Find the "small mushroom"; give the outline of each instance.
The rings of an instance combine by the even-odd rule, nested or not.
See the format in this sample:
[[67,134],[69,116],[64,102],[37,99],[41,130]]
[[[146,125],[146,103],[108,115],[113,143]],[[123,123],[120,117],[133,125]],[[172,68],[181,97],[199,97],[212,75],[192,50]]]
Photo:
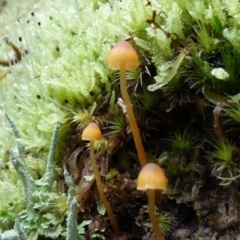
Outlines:
[[148,206],[149,214],[153,229],[156,235],[159,240],[163,240],[165,239],[163,233],[160,228],[155,213],[155,190],[159,189],[165,191],[167,188],[167,182],[168,182],[164,172],[161,167],[154,163],[147,163],[141,170],[138,176],[137,183],[137,190],[148,190]]
[[108,201],[106,197],[104,192],[100,175],[95,157],[94,152],[94,142],[95,140],[99,140],[103,137],[102,136],[101,132],[97,124],[93,122],[92,122],[87,125],[87,127],[83,130],[82,135],[82,139],[85,140],[90,141],[90,158],[93,170],[94,175],[99,193],[100,198],[104,205],[108,214],[111,223],[114,230],[115,234],[119,235],[120,231],[117,223],[116,218]]
[[126,105],[127,114],[129,123],[133,136],[138,155],[139,160],[142,167],[147,163],[146,155],[143,147],[141,138],[135,117],[133,111],[131,101],[129,95],[127,91],[126,78],[126,70],[133,70],[139,66],[139,61],[138,56],[136,52],[130,43],[126,41],[119,41],[113,48],[110,52],[107,59],[108,63],[108,67],[114,70],[120,70],[120,85],[122,97]]

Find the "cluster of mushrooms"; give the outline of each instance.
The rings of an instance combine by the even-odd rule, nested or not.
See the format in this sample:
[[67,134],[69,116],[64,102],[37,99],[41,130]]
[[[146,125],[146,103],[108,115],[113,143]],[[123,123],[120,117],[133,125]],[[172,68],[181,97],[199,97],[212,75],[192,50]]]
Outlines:
[[[131,70],[136,69],[139,65],[138,55],[130,43],[126,41],[120,41],[113,47],[108,56],[108,67],[114,70],[120,70],[120,85],[122,97],[126,106],[128,120],[134,140],[138,155],[139,160],[142,168],[137,179],[137,190],[148,190],[148,210],[153,229],[156,235],[159,240],[164,240],[164,236],[159,226],[155,212],[155,190],[159,190],[166,191],[167,187],[167,180],[164,172],[160,166],[154,163],[148,163],[135,117],[129,95],[127,91],[126,80],[126,70]],[[101,179],[94,153],[94,141],[102,139],[102,135],[98,125],[92,121],[83,131],[82,135],[82,139],[90,142],[90,157],[94,175],[101,200],[105,207],[107,212],[115,234],[120,235],[120,230],[115,216],[103,190]]]

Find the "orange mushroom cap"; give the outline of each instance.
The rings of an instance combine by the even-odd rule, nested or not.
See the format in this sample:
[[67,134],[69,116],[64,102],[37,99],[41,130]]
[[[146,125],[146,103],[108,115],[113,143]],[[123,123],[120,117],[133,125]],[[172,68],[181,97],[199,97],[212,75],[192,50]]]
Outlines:
[[90,122],[84,130],[83,129],[82,136],[82,140],[89,140],[87,141],[95,140],[99,140],[103,137],[102,136],[99,126],[96,123],[92,122],[91,123]]
[[141,170],[138,176],[137,183],[137,189],[140,190],[155,189],[159,189],[165,191],[167,188],[167,182],[168,182],[165,174],[162,168],[158,165],[154,163],[147,163]]
[[120,70],[120,68],[125,67],[126,70],[132,70],[138,67],[139,65],[139,61],[138,56],[136,52],[130,43],[126,41],[120,41],[113,47],[108,56],[107,63],[108,61],[108,67],[114,70]]

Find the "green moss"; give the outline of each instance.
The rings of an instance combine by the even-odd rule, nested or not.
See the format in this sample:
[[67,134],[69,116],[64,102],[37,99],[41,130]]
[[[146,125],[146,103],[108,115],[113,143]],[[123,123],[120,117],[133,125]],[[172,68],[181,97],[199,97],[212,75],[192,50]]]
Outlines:
[[169,142],[171,146],[177,153],[182,154],[188,154],[193,150],[196,140],[193,136],[191,136],[186,130],[182,133],[174,133],[174,135],[170,137]]

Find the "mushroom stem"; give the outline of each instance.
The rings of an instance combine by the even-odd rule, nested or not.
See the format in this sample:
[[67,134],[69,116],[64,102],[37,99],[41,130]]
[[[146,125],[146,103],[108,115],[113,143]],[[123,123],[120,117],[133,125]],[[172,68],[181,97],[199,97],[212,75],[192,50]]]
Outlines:
[[93,170],[94,175],[96,182],[100,198],[105,207],[107,212],[110,219],[110,221],[114,230],[115,234],[120,235],[120,231],[114,214],[110,205],[104,193],[104,192],[100,175],[95,157],[94,152],[94,141],[92,140],[90,140],[90,158]]
[[165,239],[163,234],[159,226],[155,213],[155,190],[153,189],[148,189],[148,206],[149,214],[152,225],[152,227],[156,235],[159,240],[163,240]]
[[147,161],[141,138],[133,110],[131,102],[129,95],[127,91],[126,76],[126,70],[124,66],[121,66],[120,71],[120,86],[122,97],[125,103],[128,117],[129,124],[132,132],[135,144],[137,150],[138,156],[141,166],[142,168],[146,163],[147,165]]

